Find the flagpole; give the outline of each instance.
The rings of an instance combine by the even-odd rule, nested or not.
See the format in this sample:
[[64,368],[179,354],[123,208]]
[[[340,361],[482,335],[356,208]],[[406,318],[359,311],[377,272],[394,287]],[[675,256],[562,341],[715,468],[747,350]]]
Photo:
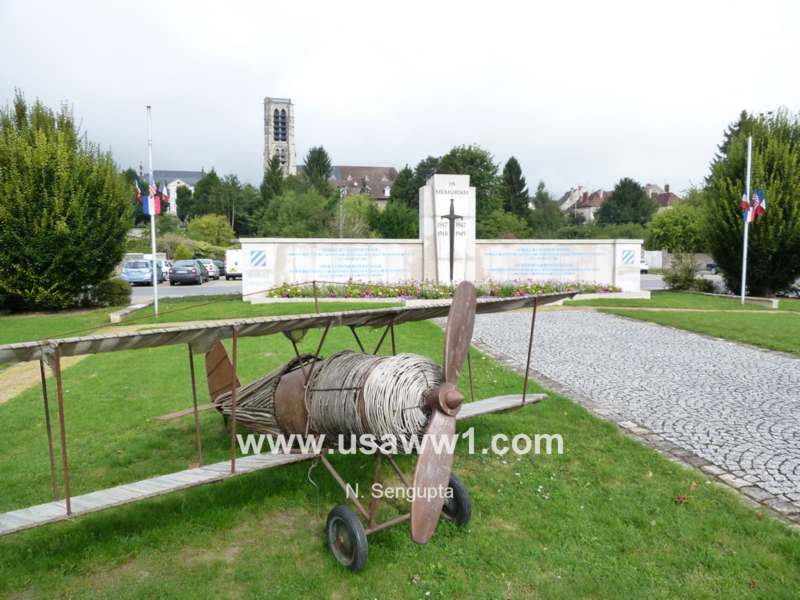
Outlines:
[[[741,282],[741,305],[745,304],[746,283],[747,271],[748,241],[749,224],[750,216],[749,211],[754,210],[751,205],[745,214],[744,220],[743,249],[742,275]],[[752,136],[748,136],[747,141],[747,155],[746,178],[746,186],[745,197],[748,203],[751,203],[751,196],[750,192],[751,180],[752,141]]]
[[[153,195],[152,190],[148,190],[149,197],[148,197],[150,217],[151,239],[152,275],[152,283],[154,299],[154,311],[155,317],[159,317],[158,292],[158,283],[156,249],[155,208],[156,199]],[[150,180],[154,182],[153,171],[152,148],[151,119],[151,106],[147,105],[148,156],[149,166]]]

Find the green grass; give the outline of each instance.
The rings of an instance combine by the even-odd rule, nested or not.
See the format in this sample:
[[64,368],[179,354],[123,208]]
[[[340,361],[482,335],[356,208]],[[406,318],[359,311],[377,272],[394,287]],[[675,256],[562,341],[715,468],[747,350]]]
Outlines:
[[790,353],[800,354],[800,315],[792,312],[780,312],[768,311],[750,313],[710,312],[645,311],[618,309],[601,309],[602,312],[648,321],[704,334]]
[[109,324],[108,313],[118,309],[110,308],[102,309],[71,311],[66,311],[55,313],[29,313],[4,316],[0,316],[0,344],[4,344],[76,335],[80,335],[80,332],[89,330]]
[[779,309],[782,310],[800,312],[800,299],[784,299],[779,299]]
[[651,299],[602,299],[568,300],[563,303],[569,306],[619,307],[636,308],[663,308],[686,309],[726,310],[769,310],[760,306],[748,304],[742,305],[736,298],[723,298],[692,293],[667,291],[658,291],[651,294]]
[[[212,296],[189,298],[166,299],[160,302],[159,319],[155,319],[152,306],[145,307],[127,316],[123,324],[222,319],[301,314],[315,312],[314,302],[295,302],[252,304],[242,301],[240,296]],[[318,303],[320,312],[332,312],[359,309],[381,308],[400,305],[392,302],[366,302],[322,301]]]
[[[355,576],[337,565],[324,548],[323,531],[327,511],[344,497],[324,468],[306,463],[253,474],[0,539],[0,596],[120,598],[160,597],[495,598],[663,598],[737,597],[792,598],[800,587],[800,537],[789,528],[745,505],[732,491],[709,484],[700,472],[685,469],[620,434],[615,426],[595,418],[568,400],[554,395],[545,403],[508,414],[481,417],[458,426],[476,426],[476,447],[487,447],[491,434],[561,433],[567,450],[563,456],[519,457],[458,453],[454,468],[470,489],[474,501],[473,520],[465,530],[443,522],[428,546],[414,545],[404,525],[370,536],[368,568]],[[158,422],[153,417],[191,406],[186,348],[166,347],[93,356],[64,371],[65,401],[74,494],[186,468],[194,459],[192,419]],[[48,462],[38,389],[31,389],[0,406],[0,511],[49,500]],[[240,340],[241,379],[246,382],[283,362],[292,351],[283,335]],[[522,379],[475,351],[471,352],[478,397],[519,391]],[[434,324],[422,322],[398,326],[399,351],[415,351],[440,360],[444,336]],[[228,458],[229,441],[216,414],[201,416],[206,462]],[[339,456],[332,459],[347,480],[367,487],[373,464],[364,456]],[[327,352],[354,345],[348,330],[331,330]],[[675,495],[687,494],[693,480],[699,484],[687,504],[675,504]],[[302,347],[314,348],[320,333],[310,331]],[[374,345],[380,332],[363,331],[366,339]]]

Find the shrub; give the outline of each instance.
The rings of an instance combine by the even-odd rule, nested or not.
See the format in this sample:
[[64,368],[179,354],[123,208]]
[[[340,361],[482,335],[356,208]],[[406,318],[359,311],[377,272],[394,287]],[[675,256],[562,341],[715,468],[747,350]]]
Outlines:
[[187,226],[186,231],[188,237],[194,240],[208,243],[217,246],[228,245],[235,236],[235,234],[226,217],[216,214],[208,214],[192,219]]
[[108,279],[123,256],[127,232],[132,223],[131,195],[133,191],[119,174],[110,153],[102,152],[79,132],[69,109],[63,107],[56,113],[38,101],[29,106],[18,91],[13,107],[0,110],[0,294],[5,294],[11,307],[27,309],[54,309],[67,308],[80,303],[86,289]]
[[670,267],[665,270],[663,277],[664,281],[671,289],[680,290],[690,290],[695,280],[697,272],[697,268],[693,254],[679,253],[672,256]]
[[88,292],[83,303],[90,305],[97,306],[126,306],[130,304],[131,294],[131,287],[127,282],[117,278],[110,278],[99,283],[91,288]]
[[174,260],[187,260],[193,258],[193,254],[191,250],[184,244],[180,243],[176,248],[173,256]]

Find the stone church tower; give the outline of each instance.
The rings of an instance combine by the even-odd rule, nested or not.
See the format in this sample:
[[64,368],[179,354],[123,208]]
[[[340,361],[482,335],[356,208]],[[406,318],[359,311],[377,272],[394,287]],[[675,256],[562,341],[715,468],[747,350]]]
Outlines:
[[271,158],[276,155],[280,157],[285,175],[295,175],[297,170],[294,130],[294,111],[291,99],[265,97],[264,102],[264,169],[266,169]]

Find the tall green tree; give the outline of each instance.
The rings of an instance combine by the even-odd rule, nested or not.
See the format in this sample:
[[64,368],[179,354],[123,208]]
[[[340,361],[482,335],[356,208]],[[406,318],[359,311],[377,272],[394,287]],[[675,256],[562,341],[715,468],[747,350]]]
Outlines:
[[381,238],[394,239],[417,239],[419,236],[419,227],[418,212],[414,210],[398,200],[391,199],[383,211],[373,210],[371,217],[371,226]]
[[486,150],[476,145],[455,147],[442,157],[439,163],[437,172],[448,174],[466,174],[470,176],[470,184],[476,188],[476,209],[478,222],[495,210],[502,209],[502,201],[498,194],[498,169],[491,154]]
[[304,192],[289,190],[271,201],[267,211],[262,214],[257,230],[259,235],[270,237],[331,237],[330,225],[332,221],[334,204],[330,202],[330,198],[322,195],[315,188]]
[[418,187],[415,187],[415,182],[414,173],[407,164],[403,169],[400,170],[391,188],[391,199],[398,201],[411,208],[418,209]]
[[718,150],[714,160],[719,160],[727,156],[731,140],[739,134],[750,135],[755,118],[745,110],[742,110],[737,120],[729,124],[723,135],[723,140],[718,146]]
[[414,188],[418,190],[421,187],[425,186],[429,178],[433,175],[440,172],[439,167],[441,161],[441,157],[428,156],[417,164],[414,170]]
[[177,215],[180,220],[184,222],[195,212],[193,204],[194,200],[192,191],[189,187],[181,185],[176,189],[176,205]]
[[521,218],[526,219],[530,210],[528,205],[529,199],[527,185],[525,178],[522,174],[520,165],[516,158],[512,156],[508,160],[505,165],[503,170],[499,187],[499,193],[503,203],[502,208],[506,211],[514,214]]
[[186,219],[204,215],[213,212],[210,207],[212,200],[218,192],[218,189],[222,184],[221,180],[213,168],[197,182],[193,195],[193,200],[190,211],[183,217]]
[[703,233],[709,250],[719,267],[728,289],[738,292],[740,288],[742,257],[743,219],[739,204],[745,189],[746,151],[748,132],[753,138],[752,189],[763,189],[767,200],[767,212],[750,225],[749,236],[747,292],[754,295],[770,295],[788,287],[800,276],[800,173],[800,115],[780,110],[772,114],[759,115],[753,119],[748,131],[743,130],[733,134],[722,157],[713,162],[707,182]]
[[557,203],[547,190],[543,181],[539,181],[533,200],[533,208],[528,217],[528,221],[531,231],[531,236],[539,238],[552,238],[556,233],[565,223],[565,218]]
[[[342,236],[346,238],[368,238],[374,236],[371,227],[371,219],[372,209],[374,202],[370,196],[363,194],[354,194],[346,196],[343,200],[343,227]],[[338,234],[338,210],[333,216],[330,226],[330,231],[336,231]]]
[[101,150],[78,133],[72,112],[64,105],[56,112],[37,101],[30,106],[18,90],[13,105],[0,110],[0,293],[11,307],[29,309],[59,309],[74,306],[110,277],[123,255],[127,230],[133,225],[131,199],[134,189],[119,173],[110,153]]
[[279,196],[283,193],[284,187],[284,174],[279,157],[275,155],[270,160],[264,174],[260,189],[261,196],[264,202],[264,207],[268,203],[275,197]]
[[648,197],[642,186],[631,178],[623,178],[618,182],[610,196],[599,209],[596,215],[597,222],[602,225],[629,223],[637,223],[643,225],[649,221],[657,208],[654,201]]
[[322,146],[317,147],[312,147],[308,152],[305,158],[304,174],[312,185],[320,195],[325,196],[329,195],[331,191],[328,180],[332,173],[333,169],[329,155]]

